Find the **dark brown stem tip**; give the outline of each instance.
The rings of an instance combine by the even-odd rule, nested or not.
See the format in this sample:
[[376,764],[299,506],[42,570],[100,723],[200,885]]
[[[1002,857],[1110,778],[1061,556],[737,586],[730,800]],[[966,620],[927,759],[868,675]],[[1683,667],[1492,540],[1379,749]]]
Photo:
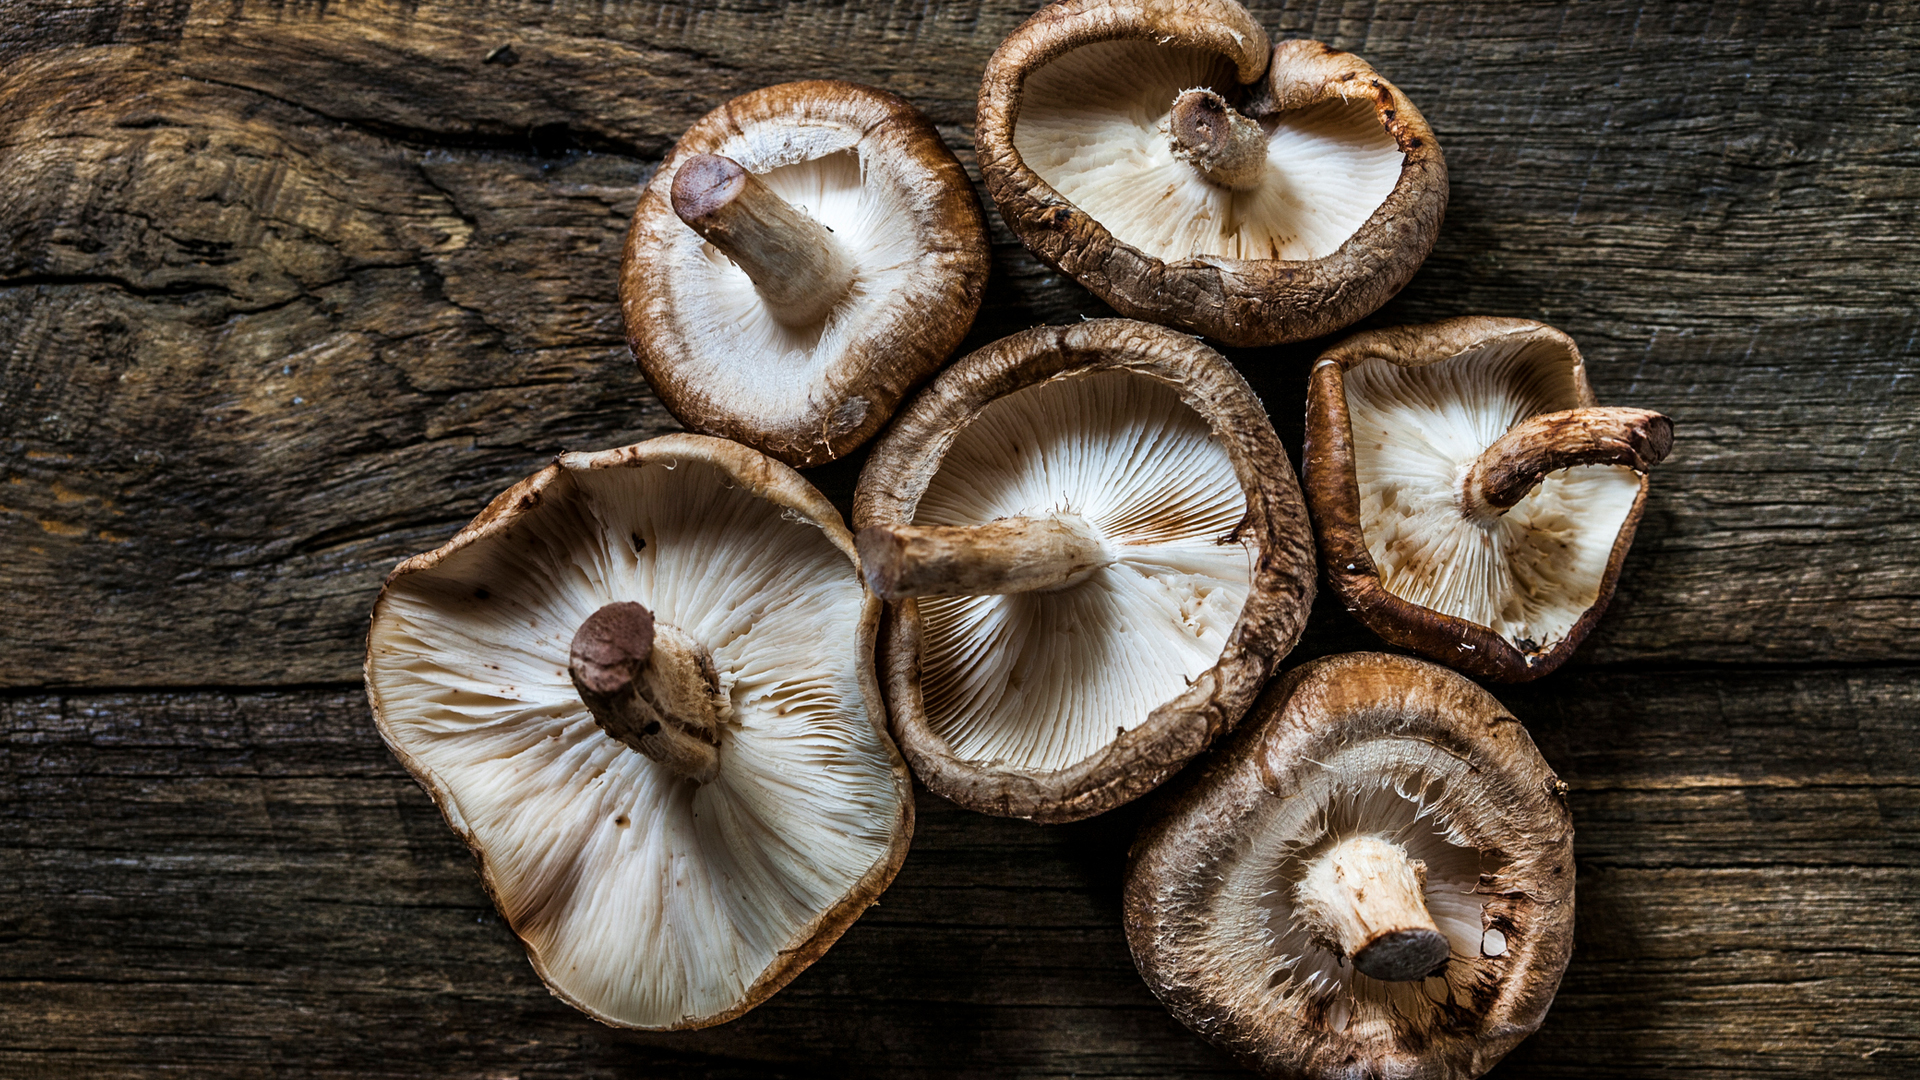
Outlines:
[[1372,978],[1387,981],[1404,982],[1425,978],[1446,963],[1450,954],[1450,946],[1446,938],[1435,930],[1422,928],[1394,931],[1380,936],[1358,951],[1352,958],[1355,969]]
[[1644,464],[1639,467],[1642,471],[1665,460],[1672,450],[1673,440],[1673,425],[1671,419],[1661,414],[1652,413],[1644,429],[1644,444],[1641,449],[1640,455]]
[[617,602],[603,606],[580,625],[571,643],[570,666],[574,682],[582,691],[606,697],[624,693],[644,669],[652,653],[654,641],[654,617],[647,608],[637,602]]
[[732,159],[717,155],[701,154],[690,158],[681,164],[671,184],[670,197],[675,212],[687,224],[692,225],[709,217],[738,198],[745,189],[749,173]]
[[1181,94],[1175,101],[1170,114],[1172,135],[1181,143],[1193,149],[1200,150],[1222,147],[1226,144],[1231,131],[1230,116],[1232,109],[1221,96],[1214,92],[1205,90],[1190,90]]

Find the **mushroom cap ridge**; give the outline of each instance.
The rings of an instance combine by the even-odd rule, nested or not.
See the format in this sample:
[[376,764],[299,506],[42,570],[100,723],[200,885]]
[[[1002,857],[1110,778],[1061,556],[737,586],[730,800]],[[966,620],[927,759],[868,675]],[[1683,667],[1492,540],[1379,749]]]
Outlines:
[[[858,578],[856,550],[837,510],[792,468],[736,443],[698,435],[674,434],[607,451],[561,454],[553,463],[499,495],[450,541],[433,551],[404,560],[389,575],[373,613],[366,667],[367,694],[384,741],[424,788],[475,857],[484,888],[503,916],[513,911],[504,880],[453,784],[416,756],[395,723],[383,665],[382,626],[394,619],[395,587],[410,578],[430,573],[468,550],[505,542],[517,527],[528,526],[547,508],[574,497],[579,475],[655,464],[676,470],[690,462],[713,467],[741,496],[767,501],[787,520],[818,528],[829,545],[849,558],[848,572]],[[863,589],[851,641],[857,656],[851,668],[873,744],[883,756],[892,815],[881,827],[890,839],[865,870],[847,884],[844,892],[791,935],[727,1008],[655,1023],[611,1013],[567,987],[523,926],[509,916],[508,923],[527,948],[530,963],[554,996],[611,1026],[664,1030],[707,1027],[735,1018],[765,1000],[820,957],[892,881],[906,855],[914,823],[910,775],[885,729],[883,700],[870,660],[881,604]],[[557,645],[558,682],[566,683],[566,643]],[[583,716],[586,706],[571,702]],[[621,747],[617,753],[641,756]],[[589,738],[607,738],[596,730]]]
[[[807,467],[838,458],[878,433],[907,392],[930,375],[964,338],[982,301],[990,260],[983,213],[966,173],[925,116],[896,94],[843,81],[817,80],[769,86],[731,99],[694,123],[669,153],[640,196],[625,243],[620,282],[621,304],[631,350],[663,404],[690,429],[747,443],[792,465]],[[670,193],[681,163],[701,154],[723,155],[777,186],[783,173],[854,157],[828,179],[813,179],[807,201],[835,205],[822,224],[840,226],[842,240],[891,235],[884,257],[849,249],[856,265],[855,287],[821,326],[794,335],[768,322],[762,307],[746,303],[753,317],[714,326],[700,316],[718,289],[752,288],[742,275],[676,215]],[[762,330],[785,351],[768,357],[759,354]],[[864,190],[857,202],[833,193],[854,182]],[[911,244],[895,234],[910,227]]]
[[[1524,727],[1490,694],[1460,675],[1417,658],[1360,652],[1315,660],[1276,678],[1229,740],[1156,796],[1130,851],[1124,886],[1125,927],[1136,964],[1152,991],[1183,1023],[1265,1076],[1320,1080],[1375,1075],[1457,1080],[1480,1076],[1543,1022],[1573,950],[1575,872],[1572,825],[1563,784],[1540,756]],[[1346,1031],[1326,1000],[1297,1009],[1280,1000],[1274,974],[1264,967],[1246,985],[1230,984],[1219,943],[1230,934],[1250,941],[1254,928],[1224,924],[1218,899],[1246,892],[1265,875],[1236,873],[1236,864],[1263,858],[1249,834],[1278,809],[1311,796],[1315,785],[1373,740],[1386,741],[1432,761],[1450,763],[1479,793],[1444,791],[1437,796],[1489,811],[1482,821],[1453,824],[1490,858],[1471,897],[1483,906],[1475,926],[1503,932],[1497,947],[1454,952],[1446,975],[1450,988],[1438,1001],[1417,982],[1403,992],[1375,982],[1370,991],[1416,995],[1403,1001],[1427,1012],[1435,1026],[1419,1031],[1406,1014],[1387,1026],[1355,1020]]]
[[[1358,57],[1306,39],[1285,41],[1268,53],[1266,35],[1239,5],[1228,0],[1175,3],[1132,0],[1063,0],[1040,10],[1004,41],[989,62],[978,105],[976,151],[986,186],[1009,226],[1040,259],[1072,276],[1125,316],[1185,327],[1234,346],[1250,346],[1295,341],[1331,333],[1374,311],[1410,280],[1436,241],[1448,194],[1445,162],[1431,127],[1409,99]],[[1029,75],[1074,49],[1096,42],[1150,40],[1216,53],[1230,60],[1262,110],[1299,109],[1320,102],[1369,99],[1381,125],[1405,156],[1399,180],[1366,221],[1329,256],[1304,260],[1248,260],[1209,256],[1167,261],[1123,242],[1024,164],[1013,140]]]
[[1108,372],[1124,372],[1168,386],[1205,423],[1228,457],[1246,500],[1245,518],[1231,534],[1256,549],[1251,588],[1216,663],[1191,680],[1191,685],[1094,754],[1065,768],[1044,772],[963,760],[930,725],[922,694],[923,617],[917,600],[889,604],[879,650],[893,731],[917,776],[935,792],[973,810],[1046,822],[1072,821],[1103,812],[1155,787],[1236,723],[1273,669],[1297,642],[1311,606],[1317,576],[1304,508],[1286,453],[1247,383],[1219,355],[1187,335],[1137,321],[1108,319],[1023,331],[984,347],[949,366],[906,408],[875,448],[855,494],[855,525],[908,524],[956,438],[989,404],[1023,389]]

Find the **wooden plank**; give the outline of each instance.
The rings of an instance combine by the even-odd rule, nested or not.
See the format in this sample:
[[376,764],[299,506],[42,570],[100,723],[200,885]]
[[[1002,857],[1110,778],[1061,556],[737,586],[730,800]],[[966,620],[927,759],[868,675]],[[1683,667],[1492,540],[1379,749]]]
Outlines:
[[[301,683],[354,678],[372,592],[394,561],[440,542],[492,494],[560,449],[614,445],[673,427],[626,358],[613,296],[626,214],[654,158],[693,116],[751,85],[859,68],[926,107],[965,158],[977,71],[1027,4],[621,4],[535,8],[427,3],[54,6],[5,0],[0,127],[0,388],[0,590],[34,599],[0,627],[0,684],[167,686]],[[1454,199],[1434,258],[1373,325],[1479,311],[1546,318],[1582,341],[1603,398],[1668,410],[1680,425],[1615,602],[1578,664],[1914,661],[1920,634],[1920,509],[1911,475],[1920,392],[1920,143],[1920,3],[1594,5],[1449,2],[1254,4],[1267,27],[1360,50],[1420,102],[1448,147]],[[1102,313],[1086,293],[1034,263],[996,221],[995,276],[972,345],[1033,323]],[[1294,445],[1309,346],[1234,353]],[[820,471],[822,486],[844,500],[858,460]]]
[[[356,688],[299,691],[11,697],[0,711],[0,1002],[0,1075],[393,1076],[443,1075],[936,1076],[1235,1076],[1236,1069],[1166,1016],[1133,972],[1120,929],[1120,872],[1140,806],[1074,825],[1044,828],[967,813],[923,793],[916,842],[898,882],[823,961],[747,1018],[704,1032],[658,1035],[603,1029],[549,998],[485,900],[463,849],[380,744]],[[1495,1076],[1640,1076],[1659,1068],[1703,1076],[1895,1076],[1920,1066],[1920,975],[1912,943],[1920,927],[1920,671],[1900,667],[1836,672],[1573,673],[1548,689],[1503,694],[1573,789],[1580,893],[1575,959],[1549,1022]]]
[[[1134,976],[1119,930],[1119,870],[1142,807],[1055,829],[976,817],[923,795],[917,844],[898,883],[826,959],[749,1017],[710,1032],[655,1036],[602,1029],[547,997],[478,888],[465,854],[373,736],[355,680],[366,610],[387,567],[442,540],[497,490],[560,449],[611,445],[672,428],[621,344],[613,278],[628,211],[658,156],[690,119],[742,89],[859,69],[927,109],[968,166],[974,84],[988,51],[1032,6],[1026,2],[468,4],[0,0],[0,512],[0,686],[290,688],[0,697],[0,1076],[963,1076],[1243,1076],[1167,1016]],[[1478,311],[1544,318],[1581,340],[1603,399],[1668,410],[1680,426],[1611,614],[1573,667],[1543,684],[1500,690],[1574,789],[1581,895],[1576,958],[1553,1015],[1494,1076],[1897,1076],[1920,1072],[1920,890],[1919,489],[1912,479],[1920,361],[1920,2],[1653,3],[1273,1],[1251,5],[1265,26],[1362,52],[1419,101],[1448,148],[1454,200],[1435,256],[1373,326]],[[971,343],[1103,309],[1025,254],[993,215],[995,274]],[[1309,346],[1233,352],[1294,447]],[[1325,597],[1296,659],[1375,642]],[[813,474],[844,504],[858,459]]]

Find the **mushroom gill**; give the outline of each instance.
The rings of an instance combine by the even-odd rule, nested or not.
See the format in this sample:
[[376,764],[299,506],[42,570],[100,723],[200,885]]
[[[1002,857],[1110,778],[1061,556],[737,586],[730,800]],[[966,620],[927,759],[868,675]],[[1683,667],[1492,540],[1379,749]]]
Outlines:
[[1388,1076],[1456,1080],[1477,1077],[1542,1022],[1569,959],[1574,915],[1573,831],[1564,790],[1518,722],[1489,694],[1458,674],[1421,660],[1379,654],[1351,654],[1315,660],[1275,681],[1220,751],[1157,802],[1130,851],[1124,896],[1128,942],[1142,977],[1178,1019],[1264,1075],[1309,1080]]
[[[504,495],[445,547],[401,564],[378,600],[368,643],[367,684],[381,733],[478,856],[488,889],[553,993],[606,1023],[655,1029],[705,1026],[736,1016],[778,989],[830,944],[890,881],[904,854],[912,820],[904,766],[885,734],[869,656],[879,608],[862,590],[839,515],[793,471],[741,446],[680,434],[597,454],[569,454]],[[650,749],[644,735],[601,723],[583,700],[577,635],[610,616],[643,608],[655,653],[691,652],[717,697],[693,767]]]
[[1110,742],[1116,730],[1131,730],[1215,663],[1241,611],[1253,578],[1248,551],[1230,538],[1247,505],[1232,464],[1201,418],[1168,386],[1134,373],[1105,371],[1037,384],[993,401],[956,439],[918,506],[915,524],[958,525],[1019,516],[1072,515],[1084,521],[1109,555],[1105,564],[1068,588],[1003,595],[928,597],[918,601],[926,632],[922,675],[928,723],[962,758],[1045,772],[1079,762]]
[[1244,94],[1235,87],[1233,62],[1198,49],[1171,47],[1143,40],[1100,41],[1073,49],[1029,74],[1012,141],[1023,162],[1053,189],[1103,225],[1115,238],[1167,263],[1202,257],[1254,260],[1311,260],[1331,255],[1368,220],[1399,183],[1404,154],[1379,121],[1370,97],[1323,100],[1300,108],[1263,112],[1255,119],[1265,134],[1265,161],[1258,178],[1242,188],[1221,183],[1184,157],[1170,122],[1176,101],[1193,88],[1211,88],[1230,103]]
[[1598,599],[1619,534],[1644,489],[1641,474],[1624,465],[1592,464],[1554,470],[1506,512],[1495,516],[1462,505],[1462,484],[1479,457],[1522,419],[1585,405],[1570,364],[1554,360],[1552,343],[1515,335],[1436,364],[1408,368],[1377,359],[1361,360],[1345,373],[1346,398],[1367,548],[1386,590],[1414,604],[1488,627],[1527,654],[1559,644]]

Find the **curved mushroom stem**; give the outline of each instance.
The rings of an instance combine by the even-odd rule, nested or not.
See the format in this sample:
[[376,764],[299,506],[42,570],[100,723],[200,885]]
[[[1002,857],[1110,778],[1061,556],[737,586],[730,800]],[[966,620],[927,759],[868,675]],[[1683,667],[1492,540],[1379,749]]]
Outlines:
[[620,601],[600,608],[581,625],[571,643],[570,672],[574,685],[599,726],[612,737],[658,761],[683,778],[706,784],[719,770],[718,728],[730,709],[707,650],[676,627],[656,621],[644,605]]
[[1188,89],[1174,99],[1167,125],[1175,156],[1190,163],[1211,181],[1234,190],[1251,190],[1259,187],[1264,176],[1268,151],[1268,136],[1261,124],[1233,109],[1221,95],[1207,88]]
[[861,530],[856,540],[869,589],[887,601],[926,596],[994,595],[1060,589],[1076,583],[1113,561],[1107,546],[1090,523],[1078,515],[1062,514],[1036,518],[1014,516],[975,526],[874,526]]
[[1432,920],[1424,903],[1425,864],[1409,858],[1401,845],[1377,836],[1363,835],[1344,839],[1311,861],[1294,890],[1295,916],[1315,943],[1353,961],[1356,970],[1373,978],[1391,981],[1410,981],[1426,977],[1447,961],[1451,948]]
[[1497,519],[1534,489],[1548,473],[1574,466],[1601,464],[1625,465],[1643,473],[1666,458],[1672,447],[1672,422],[1662,414],[1635,408],[1599,407],[1540,414],[1518,423],[1480,455],[1463,475],[1460,494],[1462,511],[1468,518],[1489,521]]
[[819,323],[846,294],[853,280],[853,264],[830,230],[803,210],[790,205],[761,180],[727,157],[704,154],[688,158],[677,170],[670,191],[673,208],[684,222],[746,272],[778,322],[800,328]]

